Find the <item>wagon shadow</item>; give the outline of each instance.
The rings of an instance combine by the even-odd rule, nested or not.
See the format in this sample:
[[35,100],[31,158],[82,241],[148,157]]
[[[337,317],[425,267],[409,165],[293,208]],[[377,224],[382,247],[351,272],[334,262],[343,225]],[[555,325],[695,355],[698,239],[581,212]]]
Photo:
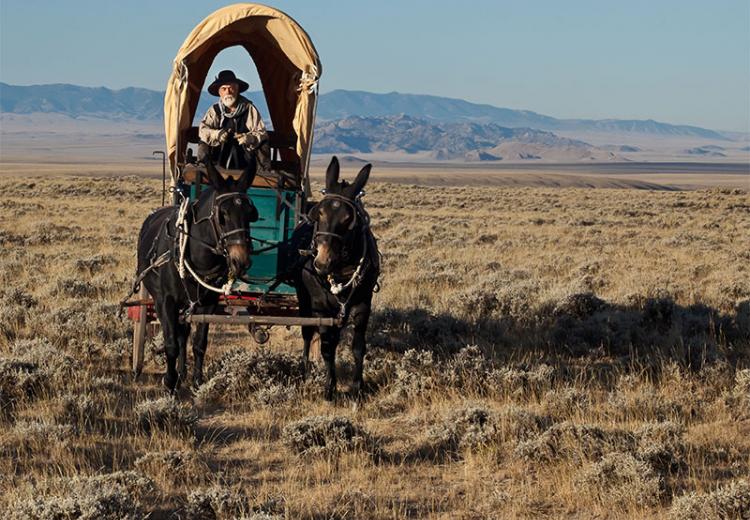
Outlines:
[[281,432],[279,426],[270,426],[258,427],[234,425],[203,425],[199,424],[196,428],[195,435],[197,445],[210,444],[216,446],[225,446],[245,440],[275,440],[279,438]]
[[609,303],[589,293],[572,296],[555,306],[522,316],[491,315],[473,319],[464,319],[448,313],[433,313],[421,308],[405,309],[386,308],[374,311],[370,326],[370,346],[388,351],[403,352],[409,349],[431,350],[439,357],[448,357],[467,345],[476,345],[496,361],[507,361],[527,357],[531,354],[552,358],[572,358],[609,359],[655,363],[670,360],[695,368],[712,361],[722,360],[735,364],[741,358],[750,357],[750,300],[741,301],[731,313],[723,313],[715,308],[701,304],[682,306],[670,298],[648,298],[631,305]]

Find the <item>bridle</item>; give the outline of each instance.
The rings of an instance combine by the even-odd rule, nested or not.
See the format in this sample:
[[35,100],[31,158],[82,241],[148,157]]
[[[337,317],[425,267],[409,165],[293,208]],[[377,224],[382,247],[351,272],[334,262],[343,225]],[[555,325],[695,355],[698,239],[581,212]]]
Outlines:
[[[365,223],[369,223],[369,219],[362,208],[360,199],[364,194],[364,192],[360,192],[353,201],[350,199],[341,195],[330,193],[325,193],[323,197],[316,207],[328,200],[333,200],[347,205],[352,210],[352,220],[347,229],[347,234],[355,228],[361,218]],[[339,240],[344,244],[347,242],[347,236],[328,231],[321,231],[318,229],[319,223],[319,219],[310,218],[311,211],[308,217],[314,222],[313,243],[313,247],[316,241],[319,236],[330,236]]]
[[252,201],[246,193],[229,193],[218,195],[214,192],[212,196],[211,207],[209,215],[196,220],[194,214],[193,219],[193,225],[199,224],[206,221],[210,222],[215,241],[215,245],[212,246],[206,242],[191,236],[192,239],[196,240],[206,247],[210,249],[216,254],[222,256],[228,256],[228,247],[234,245],[243,245],[250,244],[250,236],[248,227],[243,226],[232,229],[228,231],[224,231],[219,218],[221,208],[223,204],[232,203],[240,207],[246,200],[252,207]]

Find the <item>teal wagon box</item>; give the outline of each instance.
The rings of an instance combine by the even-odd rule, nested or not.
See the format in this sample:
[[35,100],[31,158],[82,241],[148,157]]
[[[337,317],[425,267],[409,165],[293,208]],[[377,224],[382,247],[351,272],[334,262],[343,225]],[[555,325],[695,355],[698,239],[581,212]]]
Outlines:
[[[237,281],[235,289],[244,292],[265,293],[275,281],[277,276],[287,271],[288,267],[286,263],[289,257],[286,253],[286,241],[290,239],[297,223],[299,207],[298,201],[299,193],[291,190],[279,190],[271,188],[251,187],[247,192],[258,212],[258,220],[250,225],[253,251],[261,251],[252,255],[252,264],[246,275],[246,281]],[[295,289],[284,282],[273,288],[272,294],[296,294]],[[191,200],[195,200],[198,194],[197,185],[193,184],[189,187]]]

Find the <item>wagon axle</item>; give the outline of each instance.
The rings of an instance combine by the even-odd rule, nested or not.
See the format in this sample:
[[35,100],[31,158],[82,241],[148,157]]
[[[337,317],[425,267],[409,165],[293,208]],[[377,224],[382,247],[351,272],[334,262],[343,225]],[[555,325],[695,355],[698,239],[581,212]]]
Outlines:
[[270,338],[270,326],[253,325],[249,325],[248,328],[254,340],[257,344],[262,345],[268,342]]

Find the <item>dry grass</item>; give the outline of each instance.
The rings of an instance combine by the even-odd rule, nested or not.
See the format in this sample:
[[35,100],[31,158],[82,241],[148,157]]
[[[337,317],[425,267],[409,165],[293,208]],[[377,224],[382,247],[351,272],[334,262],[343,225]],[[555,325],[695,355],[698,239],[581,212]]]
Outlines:
[[366,199],[384,255],[384,274],[369,332],[370,349],[366,363],[367,397],[359,403],[345,397],[352,359],[344,340],[340,352],[341,398],[331,405],[322,400],[320,374],[303,381],[299,361],[301,341],[298,331],[275,330],[268,347],[258,348],[242,329],[215,329],[210,337],[206,385],[194,396],[185,391],[175,400],[165,398],[160,383],[159,338],[149,343],[145,378],[136,384],[128,374],[131,325],[117,314],[116,303],[127,291],[135,266],[134,247],[140,222],[160,198],[158,181],[132,177],[25,179],[3,176],[0,182],[0,479],[0,508],[12,518],[185,518],[552,518],[747,518],[750,459],[750,197],[738,189],[685,192],[524,188],[435,188],[373,183]]

